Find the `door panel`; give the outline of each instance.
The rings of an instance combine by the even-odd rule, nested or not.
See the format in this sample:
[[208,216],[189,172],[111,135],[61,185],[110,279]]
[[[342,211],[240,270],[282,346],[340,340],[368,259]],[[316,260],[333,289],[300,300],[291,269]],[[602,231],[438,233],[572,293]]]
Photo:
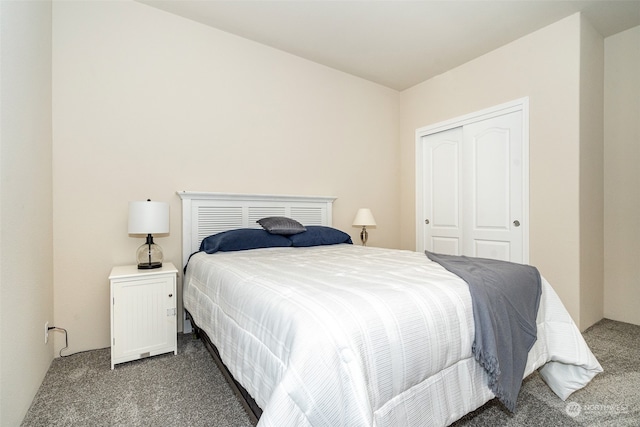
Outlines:
[[430,241],[431,245],[426,249],[430,251],[441,254],[457,255],[461,254],[460,239],[456,237],[449,237],[433,236]]
[[469,139],[469,153],[472,157],[474,176],[470,177],[475,180],[472,190],[475,213],[474,221],[476,229],[507,229],[509,192],[509,134],[508,129],[491,128],[474,135],[465,134]]
[[463,162],[465,171],[462,197],[465,202],[465,207],[463,231],[464,239],[463,253],[470,256],[499,259],[523,263],[522,236],[522,228],[513,224],[516,220],[518,225],[522,218],[523,207],[522,198],[522,128],[520,112],[515,112],[465,125],[463,135]]
[[115,359],[146,353],[155,353],[160,349],[170,348],[175,341],[176,328],[175,311],[175,299],[171,296],[175,294],[175,279],[171,277],[161,277],[157,278],[145,278],[118,282],[113,291],[113,315],[115,344],[112,348]]
[[476,239],[474,242],[475,248],[473,256],[483,258],[497,259],[499,260],[510,261],[511,257],[511,244],[507,241],[492,241]]
[[423,142],[425,146],[424,154],[425,188],[431,189],[424,199],[424,211],[426,215],[424,231],[425,249],[435,252],[455,255],[459,255],[462,246],[460,241],[462,233],[461,225],[460,186],[461,175],[460,170],[461,159],[462,129],[457,128],[424,137]]

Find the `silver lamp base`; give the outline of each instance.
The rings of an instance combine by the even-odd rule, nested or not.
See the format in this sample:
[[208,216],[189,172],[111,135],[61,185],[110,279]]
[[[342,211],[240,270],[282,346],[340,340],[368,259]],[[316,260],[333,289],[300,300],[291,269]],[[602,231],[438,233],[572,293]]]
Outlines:
[[368,239],[368,233],[366,229],[366,226],[363,226],[360,235],[361,241],[363,246],[366,246],[366,243]]

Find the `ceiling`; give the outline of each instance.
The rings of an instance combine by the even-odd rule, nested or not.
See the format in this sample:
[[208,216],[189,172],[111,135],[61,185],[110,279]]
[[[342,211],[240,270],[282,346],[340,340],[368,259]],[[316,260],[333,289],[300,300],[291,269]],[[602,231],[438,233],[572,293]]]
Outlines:
[[328,0],[255,0],[137,0],[148,5],[366,79],[397,90],[403,90],[471,60],[532,32],[580,11],[603,37],[640,25],[640,0],[585,0],[513,0],[503,1],[481,0],[415,1],[395,0],[379,1],[357,0],[346,1]]

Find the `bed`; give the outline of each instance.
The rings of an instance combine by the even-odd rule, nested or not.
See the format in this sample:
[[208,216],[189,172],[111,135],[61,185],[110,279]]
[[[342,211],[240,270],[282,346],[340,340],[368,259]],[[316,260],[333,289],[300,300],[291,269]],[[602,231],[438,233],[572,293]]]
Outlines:
[[[487,374],[470,352],[475,334],[469,289],[464,281],[421,253],[360,246],[343,242],[299,247],[279,246],[205,254],[197,251],[206,237],[233,229],[260,229],[257,219],[272,216],[292,217],[310,229],[331,228],[333,198],[179,192],[183,205],[183,260],[186,266],[183,288],[184,307],[194,325],[212,345],[212,350],[247,402],[259,426],[446,426],[495,397],[487,385]],[[561,400],[582,388],[602,369],[550,285],[542,278],[542,292],[536,321],[538,338],[528,354],[523,378],[537,370]]]

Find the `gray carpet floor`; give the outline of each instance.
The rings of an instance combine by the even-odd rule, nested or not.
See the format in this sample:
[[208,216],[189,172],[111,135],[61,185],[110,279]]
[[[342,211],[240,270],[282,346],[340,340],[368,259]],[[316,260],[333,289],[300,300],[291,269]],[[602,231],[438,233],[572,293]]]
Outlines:
[[[114,371],[110,370],[110,349],[94,350],[54,360],[22,424],[28,426],[191,426],[246,427],[253,425],[239,402],[228,386],[202,342],[189,335],[179,335],[177,355],[169,354],[118,365]],[[565,402],[553,394],[536,372],[526,379],[521,390],[516,413],[512,415],[494,400],[456,422],[453,426],[640,426],[640,327],[604,319],[585,332],[585,338],[605,370],[585,388],[575,393]]]

